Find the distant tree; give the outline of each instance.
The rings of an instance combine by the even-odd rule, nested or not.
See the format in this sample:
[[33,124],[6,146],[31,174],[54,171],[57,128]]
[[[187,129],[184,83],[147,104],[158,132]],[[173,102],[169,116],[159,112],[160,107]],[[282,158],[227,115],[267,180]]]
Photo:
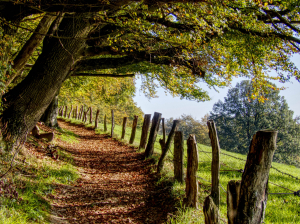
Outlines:
[[261,101],[257,99],[251,99],[253,88],[251,82],[247,81],[243,81],[237,84],[236,87],[229,90],[224,102],[220,101],[215,104],[209,118],[214,120],[216,124],[221,148],[229,151],[233,151],[247,154],[251,140],[256,131],[263,129],[274,129],[278,130],[277,147],[274,158],[276,161],[288,163],[299,163],[299,133],[300,128],[299,121],[299,117],[293,119],[293,111],[289,110],[288,105],[284,97],[280,96],[278,90],[269,89],[268,93],[263,96],[266,100]]
[[[179,128],[178,130],[183,132],[184,137],[185,141],[189,136],[189,134],[195,134],[197,142],[206,145],[210,145],[210,141],[208,133],[208,129],[206,124],[209,114],[207,114],[200,120],[198,120],[189,115],[184,114],[180,117],[175,120],[180,120]],[[174,118],[171,118],[166,120],[166,132],[169,133],[172,127],[173,122]]]

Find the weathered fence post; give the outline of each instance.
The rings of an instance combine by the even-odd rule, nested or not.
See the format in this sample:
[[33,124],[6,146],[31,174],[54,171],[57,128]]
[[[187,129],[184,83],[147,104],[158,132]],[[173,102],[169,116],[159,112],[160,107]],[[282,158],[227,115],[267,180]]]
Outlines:
[[209,120],[208,119],[207,124],[209,131],[209,136],[211,140],[212,152],[211,174],[212,187],[211,188],[211,196],[213,200],[215,205],[219,208],[220,202],[220,189],[219,185],[220,171],[220,158],[219,160],[220,154],[220,149],[218,137],[216,128],[215,124],[213,120]]
[[66,118],[67,114],[67,104],[65,107],[64,117]]
[[166,136],[165,123],[165,118],[161,118],[162,124],[163,139],[163,142],[166,143]]
[[243,175],[242,177],[239,202],[238,209],[238,213],[236,218],[235,223],[241,223],[254,224],[263,222],[266,206],[268,193],[267,188],[269,173],[273,157],[276,147],[277,131],[273,130],[263,130],[256,132],[252,139]]
[[159,124],[161,119],[161,113],[155,112],[152,120],[152,124],[148,140],[147,146],[145,152],[145,158],[147,158],[153,155],[154,149],[154,144],[156,140],[157,134],[159,128]]
[[190,135],[187,141],[187,165],[186,186],[186,199],[185,204],[187,207],[191,207],[198,208],[198,186],[197,179],[198,159],[198,152],[197,145],[195,137],[195,135],[191,134]]
[[162,153],[159,160],[157,167],[157,173],[160,173],[163,167],[164,163],[164,159],[167,154],[169,149],[170,149],[171,143],[174,137],[175,133],[175,131],[179,123],[179,120],[173,120],[173,125],[171,130],[168,136],[167,142],[162,144],[161,143]]
[[90,107],[90,124],[92,124],[92,107]]
[[98,128],[98,118],[100,111],[101,110],[97,109],[95,120],[95,129]]
[[73,108],[73,105],[71,105],[70,111],[68,115],[69,120],[70,119]]
[[122,134],[121,139],[124,139],[125,138],[126,126],[128,117],[124,117],[123,120],[122,130]]
[[114,128],[114,111],[112,108],[111,113],[111,138],[113,138]]
[[183,167],[184,163],[184,150],[183,143],[184,145],[183,133],[180,131],[175,131],[174,142],[174,176],[176,181],[183,183],[184,181]]
[[141,136],[139,149],[145,149],[147,140],[148,133],[150,125],[151,115],[152,114],[145,114],[144,117],[144,121],[143,123]]
[[232,180],[228,182],[227,189],[227,210],[228,224],[233,224],[235,223],[235,219],[237,215],[237,211],[239,202],[240,192],[241,182],[240,180],[238,181]]
[[135,137],[136,131],[138,120],[138,116],[136,115],[134,115],[134,118],[132,126],[132,130],[130,139],[129,144],[133,144]]
[[205,224],[219,224],[220,222],[219,214],[219,210],[217,206],[215,204],[212,197],[210,195],[205,198],[205,199],[203,207],[203,211],[205,218]]
[[105,113],[104,120],[104,132],[107,132],[107,118]]

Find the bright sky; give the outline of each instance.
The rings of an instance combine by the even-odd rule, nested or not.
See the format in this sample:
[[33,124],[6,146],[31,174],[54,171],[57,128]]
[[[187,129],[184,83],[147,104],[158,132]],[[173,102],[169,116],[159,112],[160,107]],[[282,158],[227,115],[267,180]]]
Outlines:
[[[219,89],[219,93],[214,90],[211,90],[205,86],[203,86],[203,89],[208,90],[211,100],[206,102],[199,102],[184,100],[182,100],[178,97],[173,98],[172,96],[168,94],[166,96],[164,89],[159,89],[157,94],[160,98],[153,98],[149,101],[140,90],[141,78],[136,81],[137,92],[134,101],[137,102],[137,106],[141,107],[142,111],[146,114],[153,114],[154,112],[158,112],[162,113],[162,117],[169,118],[171,117],[176,118],[180,117],[183,114],[191,115],[195,118],[200,120],[203,116],[211,111],[214,104],[219,100],[224,101],[224,97],[226,97],[229,88]],[[300,83],[293,78],[292,82],[286,83],[285,84],[277,83],[275,84],[279,87],[284,86],[287,88],[281,91],[280,95],[284,96],[289,106],[290,110],[294,111],[294,115],[300,115]],[[300,67],[300,54],[292,58],[299,69]],[[237,79],[232,81],[232,87],[235,87],[236,83],[244,79]]]

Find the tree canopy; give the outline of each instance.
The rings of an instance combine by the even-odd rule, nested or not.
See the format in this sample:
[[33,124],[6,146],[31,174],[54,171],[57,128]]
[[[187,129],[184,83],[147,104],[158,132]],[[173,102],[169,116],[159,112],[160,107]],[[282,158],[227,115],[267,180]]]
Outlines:
[[275,152],[274,158],[276,161],[283,162],[290,164],[300,164],[299,151],[300,142],[299,139],[300,129],[299,122],[299,118],[293,119],[293,111],[289,110],[288,105],[284,97],[280,96],[278,90],[270,90],[269,93],[263,96],[268,99],[264,102],[261,102],[257,99],[252,99],[250,98],[253,88],[249,81],[243,81],[237,84],[236,87],[229,90],[224,102],[220,101],[213,105],[213,110],[210,115],[210,119],[215,121],[218,133],[221,148],[229,151],[233,151],[241,153],[247,153],[253,136],[258,131],[264,129],[273,129],[278,130],[277,145],[277,149]]
[[[1,81],[6,84],[12,82],[3,96],[4,108],[2,123],[6,128],[22,126],[20,135],[25,135],[25,129],[30,128],[39,118],[65,80],[71,77],[81,75],[115,75],[142,74],[144,91],[150,96],[154,94],[156,85],[160,85],[171,93],[187,99],[201,101],[208,100],[209,96],[201,87],[205,84],[212,88],[229,85],[233,77],[242,76],[251,79],[254,87],[253,97],[263,96],[261,92],[268,91],[270,87],[276,88],[266,81],[270,79],[288,80],[292,77],[299,79],[299,71],[289,59],[292,54],[299,53],[299,1],[240,1],[195,0],[173,1],[167,0],[135,1],[123,0],[100,1],[96,0],[80,1],[52,1],[0,0],[0,17],[2,41],[1,68]],[[16,68],[11,67],[21,62],[15,61],[16,56],[27,46],[35,51],[25,51],[34,65],[26,71],[20,66]],[[23,32],[40,36],[30,39],[23,36]],[[277,70],[277,76],[267,75],[270,69]],[[48,23],[40,19],[45,16],[52,17]],[[21,76],[20,82],[16,87],[16,78]],[[37,23],[47,29],[39,29]],[[12,130],[6,130],[6,132],[11,134]],[[42,43],[40,37],[45,37]],[[35,22],[30,26],[29,21]],[[24,123],[25,116],[28,121]]]

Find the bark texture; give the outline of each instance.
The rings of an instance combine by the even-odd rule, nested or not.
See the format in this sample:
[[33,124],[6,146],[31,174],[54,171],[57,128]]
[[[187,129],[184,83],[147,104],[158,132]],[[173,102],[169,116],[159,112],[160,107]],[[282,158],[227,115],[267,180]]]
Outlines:
[[203,208],[203,212],[205,217],[205,224],[219,224],[220,222],[219,215],[219,211],[217,206],[215,205],[214,201],[211,196],[207,196],[204,202]]
[[80,56],[86,44],[84,39],[92,28],[88,20],[83,18],[89,16],[86,14],[75,15],[74,18],[64,18],[59,25],[58,35],[74,37],[69,39],[62,39],[47,37],[44,39],[43,46],[43,51],[27,76],[23,81],[3,96],[4,110],[1,119],[2,132],[5,140],[15,142],[19,139],[23,139],[27,133],[31,130],[47,108],[51,102],[61,85]]
[[187,207],[191,207],[198,208],[198,184],[197,179],[198,159],[198,154],[197,143],[195,137],[195,135],[190,135],[187,141],[187,156],[188,156],[187,160],[187,165],[186,186],[186,203],[185,203]]
[[179,120],[174,120],[173,123],[172,128],[168,136],[167,142],[166,143],[162,145],[162,153],[159,160],[157,167],[157,173],[160,173],[162,171],[164,163],[165,156],[166,156],[170,148],[172,140],[173,140],[175,134],[175,130],[176,130],[179,124]]
[[157,134],[159,128],[159,124],[161,119],[161,113],[155,112],[154,115],[152,122],[152,124],[151,128],[147,145],[145,152],[145,158],[147,158],[153,155],[154,149],[154,144],[156,140]]
[[228,223],[230,224],[234,224],[236,219],[238,206],[239,202],[240,193],[241,181],[230,180],[227,186],[227,211]]
[[121,139],[124,139],[126,131],[126,126],[128,117],[124,117],[123,120],[122,130],[122,134]]
[[180,131],[175,131],[174,142],[174,176],[176,181],[183,183],[184,181],[183,164],[184,166],[184,148],[183,146],[184,142],[183,133]]
[[140,143],[139,149],[145,149],[146,146],[148,133],[150,125],[151,118],[151,114],[145,114],[144,116],[144,120],[142,128],[141,138]]
[[220,189],[219,185],[220,173],[220,158],[219,160],[220,154],[220,149],[218,137],[216,128],[215,124],[213,120],[209,120],[208,119],[207,124],[209,131],[209,136],[211,140],[212,152],[211,174],[212,179],[211,196],[213,200],[215,205],[219,208],[220,202]]
[[111,110],[111,138],[113,138],[114,130],[115,123],[114,122],[114,110]]
[[[58,111],[58,93],[57,93],[54,98],[51,102],[50,104],[42,116],[40,120],[41,121],[46,125],[49,127],[54,128],[60,127],[58,125],[57,119]],[[63,110],[63,109],[64,108],[60,109]]]
[[130,139],[129,144],[133,144],[135,137],[136,131],[138,120],[138,116],[136,115],[134,115],[134,118],[132,126],[132,130]]
[[250,149],[242,178],[237,218],[235,223],[250,224],[254,224],[263,223],[267,200],[267,188],[269,173],[273,157],[276,147],[277,131],[271,130],[263,130],[257,132],[253,137],[251,142]]

